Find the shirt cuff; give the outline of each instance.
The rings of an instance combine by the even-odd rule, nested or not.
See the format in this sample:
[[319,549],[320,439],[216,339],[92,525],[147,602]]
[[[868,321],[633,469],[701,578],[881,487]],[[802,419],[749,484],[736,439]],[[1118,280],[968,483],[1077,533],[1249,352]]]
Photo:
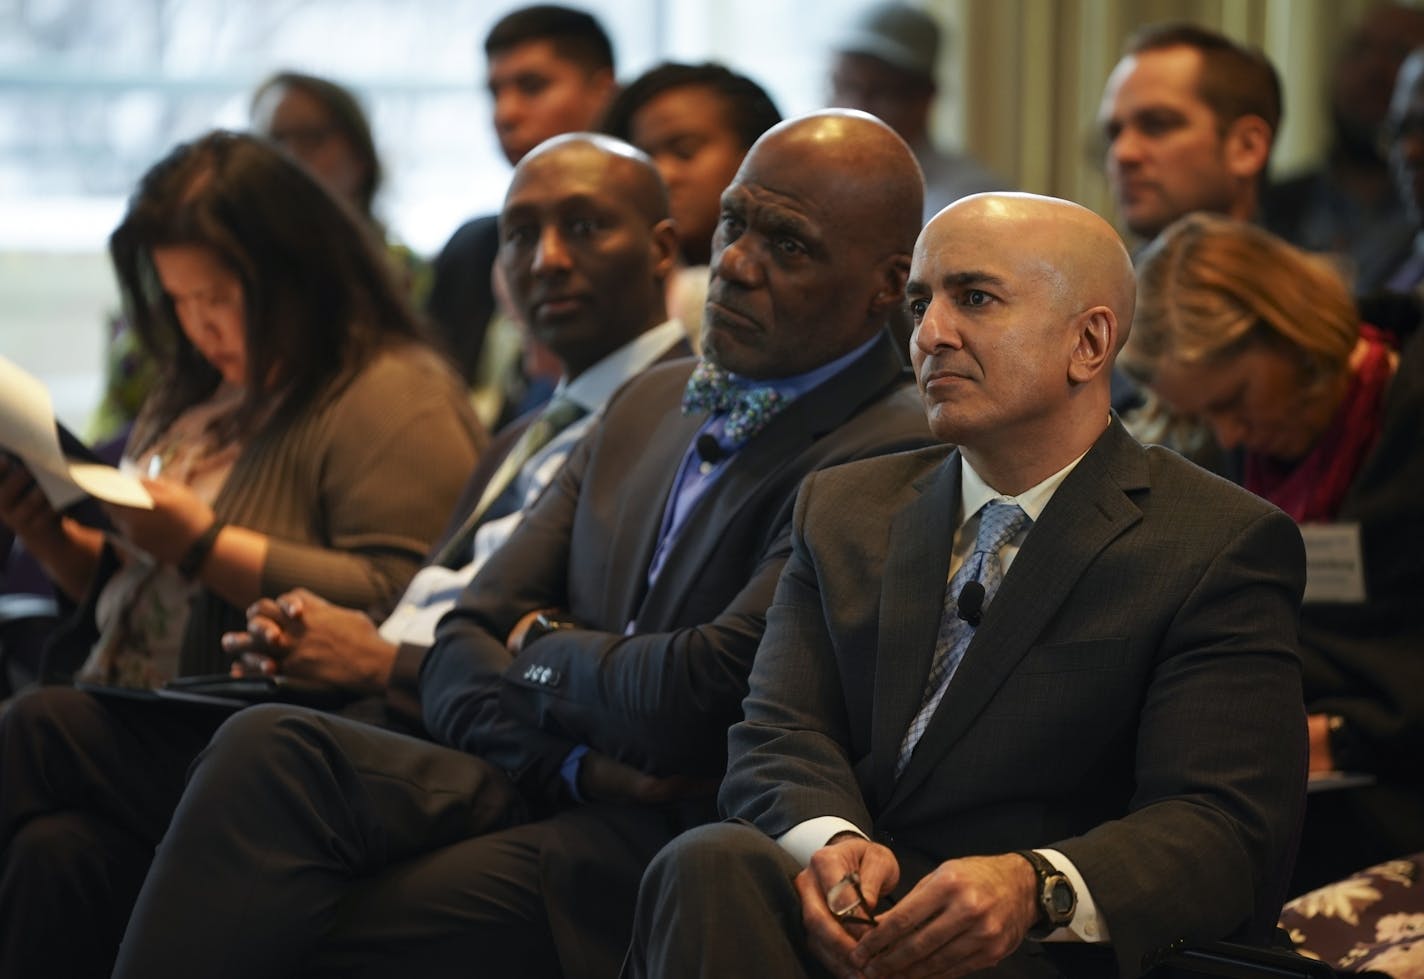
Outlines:
[[560,775],[566,784],[574,800],[579,803],[585,802],[578,789],[578,778],[582,760],[590,749],[587,745],[576,745],[568,754],[560,766]]
[[840,817],[832,816],[820,816],[801,822],[783,834],[776,838],[776,842],[794,858],[803,867],[807,865],[812,855],[821,848],[835,835],[848,831],[864,837],[863,832],[851,822]]
[[1077,898],[1076,908],[1072,919],[1066,926],[1056,929],[1041,941],[1048,942],[1106,943],[1111,940],[1106,920],[1101,917],[1084,879],[1072,861],[1059,851],[1039,848],[1034,850],[1070,880]]

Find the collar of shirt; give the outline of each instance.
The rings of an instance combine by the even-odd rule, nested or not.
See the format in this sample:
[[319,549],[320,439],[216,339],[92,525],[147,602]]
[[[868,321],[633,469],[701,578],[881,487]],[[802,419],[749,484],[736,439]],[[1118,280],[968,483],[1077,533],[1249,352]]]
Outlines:
[[572,381],[561,379],[554,393],[553,398],[563,397],[573,401],[592,413],[598,413],[618,387],[651,365],[686,336],[680,320],[670,319],[641,334],[597,362]]
[[763,387],[775,390],[788,402],[792,401],[844,370],[848,365],[868,351],[879,339],[878,333],[864,343],[840,358],[804,373],[789,377],[762,379],[748,379],[735,374],[729,374],[735,384],[745,387]]
[[[978,519],[981,510],[990,502],[999,501],[1017,504],[1031,520],[1036,522],[1058,488],[1083,458],[1086,451],[1061,469],[1017,496],[1007,496],[993,490],[961,454],[960,509],[952,547],[950,578],[969,556],[978,533]],[[1007,543],[1000,554],[1002,569],[1007,571],[1027,534],[1025,529]]]

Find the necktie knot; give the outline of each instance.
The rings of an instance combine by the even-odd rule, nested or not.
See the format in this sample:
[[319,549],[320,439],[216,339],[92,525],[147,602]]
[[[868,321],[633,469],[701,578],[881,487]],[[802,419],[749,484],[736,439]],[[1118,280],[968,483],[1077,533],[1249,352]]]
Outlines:
[[433,556],[430,563],[457,569],[469,561],[475,534],[486,518],[496,516],[497,501],[508,504],[500,516],[522,508],[521,500],[507,498],[515,495],[514,486],[516,477],[535,455],[563,431],[588,413],[588,409],[574,400],[558,395],[547,404],[539,416],[532,421],[489,479],[476,504],[459,528]]
[[724,430],[728,439],[737,443],[745,442],[759,433],[789,402],[780,392],[769,386],[751,386],[739,383],[722,367],[703,358],[697,365],[687,383],[682,402],[683,415],[700,411],[724,415]]
[[977,534],[974,552],[995,555],[1018,533],[1030,522],[1029,517],[1017,504],[996,501],[986,505],[981,512],[979,529]]
[[550,401],[529,428],[529,436],[525,441],[525,446],[531,453],[536,452],[563,430],[586,414],[588,410],[574,400],[560,396]]

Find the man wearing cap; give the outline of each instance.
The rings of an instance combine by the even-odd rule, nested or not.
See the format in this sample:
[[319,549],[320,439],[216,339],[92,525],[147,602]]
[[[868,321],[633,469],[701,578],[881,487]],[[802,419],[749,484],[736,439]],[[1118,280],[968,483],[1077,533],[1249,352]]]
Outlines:
[[923,171],[926,186],[924,216],[926,221],[954,200],[970,194],[1005,188],[1005,183],[967,155],[943,152],[935,147],[929,135],[929,117],[937,91],[935,76],[940,47],[940,28],[929,14],[896,1],[867,7],[835,45],[831,77],[833,105],[867,111],[879,117],[899,133],[913,149]]

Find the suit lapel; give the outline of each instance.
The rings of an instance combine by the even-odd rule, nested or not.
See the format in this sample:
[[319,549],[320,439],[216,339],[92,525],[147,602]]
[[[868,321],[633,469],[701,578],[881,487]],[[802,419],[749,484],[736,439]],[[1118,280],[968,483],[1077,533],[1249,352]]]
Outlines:
[[951,551],[954,520],[959,507],[960,457],[956,451],[922,480],[921,495],[897,515],[891,526],[880,601],[878,643],[872,717],[873,811],[890,799],[895,783],[895,763],[904,734],[923,700],[941,617]]
[[651,562],[661,520],[676,473],[676,465],[667,461],[680,458],[700,423],[700,419],[684,417],[680,411],[681,392],[694,365],[690,358],[692,351],[685,339],[678,339],[646,369],[687,359],[687,368],[669,380],[668,391],[661,396],[672,402],[660,411],[650,405],[646,416],[653,427],[646,437],[646,444],[638,459],[637,470],[627,472],[626,486],[640,489],[625,493],[619,512],[620,532],[613,538],[628,545],[614,548],[609,560],[610,576],[610,606],[624,622],[634,620],[646,585],[647,569]]
[[1090,564],[1118,536],[1141,519],[1141,511],[1125,492],[1148,485],[1144,452],[1115,419],[1105,433],[1062,484],[1030,532],[989,607],[930,724],[890,798],[887,810],[911,794],[943,759],[1027,653]]
[[[888,386],[899,383],[904,367],[887,332],[882,334],[878,343],[842,372],[798,398],[731,459],[715,484],[698,500],[639,614],[640,627],[659,629],[658,621],[673,621],[713,553],[720,545],[738,513],[789,467],[810,470],[802,456],[813,443],[858,413],[865,404],[878,398]],[[680,459],[696,430],[707,418],[701,414],[691,417],[680,447],[661,459]],[[648,568],[660,520],[653,528],[641,568]],[[665,502],[674,474],[669,476],[662,498]],[[763,542],[744,542],[743,546],[758,546]]]

